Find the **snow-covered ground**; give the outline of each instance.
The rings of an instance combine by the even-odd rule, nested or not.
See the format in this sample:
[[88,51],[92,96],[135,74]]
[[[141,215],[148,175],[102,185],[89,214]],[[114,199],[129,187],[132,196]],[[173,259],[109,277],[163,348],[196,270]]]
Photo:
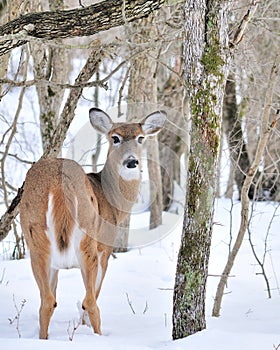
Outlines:
[[[279,224],[280,218],[276,216],[270,228],[267,243],[266,267],[273,298],[268,300],[263,277],[258,274],[260,270],[253,257],[247,235],[236,262],[224,297],[221,316],[217,318],[210,317],[217,283],[228,254],[228,243],[230,239],[230,200],[221,199],[216,202],[215,222],[207,289],[207,329],[185,339],[175,341],[171,340],[172,318],[172,291],[176,266],[176,257],[180,241],[181,227],[180,218],[173,214],[166,214],[164,220],[173,228],[165,238],[145,247],[134,249],[124,254],[118,254],[116,259],[111,258],[108,270],[98,302],[101,312],[103,336],[93,335],[92,330],[86,326],[79,326],[74,333],[73,340],[68,340],[73,331],[73,326],[78,324],[79,316],[77,302],[84,298],[84,289],[79,270],[75,269],[60,272],[57,300],[58,304],[49,328],[49,341],[38,340],[38,318],[39,294],[31,270],[29,258],[19,261],[0,260],[0,348],[5,349],[22,350],[59,348],[60,350],[77,348],[110,350],[164,349],[171,350],[187,349],[214,350],[274,350],[280,343],[280,292],[278,282],[280,278],[280,245]],[[264,243],[270,219],[274,209],[274,203],[259,203],[252,228],[253,239],[259,254],[263,255]],[[232,218],[233,223],[232,228],[234,237],[238,228],[240,204],[236,203],[233,207]],[[135,228],[139,223],[148,222],[148,213],[133,216]],[[17,311],[22,307],[20,317],[16,319]]]

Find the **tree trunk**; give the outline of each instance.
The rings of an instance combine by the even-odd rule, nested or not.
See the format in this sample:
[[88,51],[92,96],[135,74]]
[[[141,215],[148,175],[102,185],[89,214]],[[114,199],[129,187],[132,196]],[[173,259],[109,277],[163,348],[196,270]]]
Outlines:
[[[150,47],[149,50],[136,58],[131,62],[130,83],[128,97],[129,104],[137,103],[141,103],[143,111],[146,115],[157,109],[157,82],[156,69],[157,65],[154,57],[157,57],[158,49],[157,47]],[[162,188],[160,168],[159,151],[158,141],[157,137],[153,137],[146,140],[147,150],[147,155],[150,189],[150,230],[162,224]],[[133,39],[133,41],[136,45],[141,43],[154,42],[157,35],[156,24],[156,19],[154,15],[152,15],[147,18],[140,20],[133,25],[135,32]]]
[[[68,51],[62,47],[57,46],[61,43],[61,39],[57,39],[56,45],[55,47],[37,44],[37,43],[31,45],[34,64],[34,75],[35,79],[43,79],[46,81],[63,83],[67,83],[70,69],[69,65],[70,63]],[[40,125],[43,149],[44,151],[49,145],[58,122],[60,110],[65,90],[60,85],[50,85],[46,83],[36,85],[40,109]],[[50,1],[49,7],[51,11],[63,10],[64,4],[64,0],[58,0],[56,1]]]
[[[250,162],[245,141],[244,140],[242,128],[242,121],[239,116],[238,109],[236,93],[236,87],[234,74],[230,74],[226,84],[224,101],[223,108],[223,129],[227,139],[230,155],[231,161],[233,164],[234,174],[234,178],[238,189],[239,197],[241,199],[241,193],[243,184],[248,170],[250,166]],[[251,189],[249,195],[252,199],[254,195],[254,189],[251,185]]]
[[[157,108],[157,90],[156,67],[156,62],[154,58],[157,52],[156,48],[152,47],[147,51],[144,52],[131,60],[129,85],[128,90],[127,122],[137,118],[142,118],[152,112]],[[162,200],[161,193],[162,193],[160,168],[157,138],[151,138],[146,141],[147,149],[147,156],[150,185],[150,228],[156,227],[162,223]],[[155,18],[153,14],[147,18],[141,19],[129,27],[129,39],[133,47],[150,41],[153,42],[156,34],[155,23]],[[129,233],[130,215],[120,226],[118,235],[115,242],[114,252],[127,252]]]
[[186,33],[184,50],[185,60],[185,81],[189,96],[189,107],[191,118],[191,137],[188,174],[183,229],[181,245],[178,256],[174,293],[173,322],[173,339],[181,338],[206,328],[205,313],[205,298],[213,220],[214,203],[216,179],[216,169],[219,152],[223,97],[228,71],[228,59],[227,55],[228,41],[228,14],[229,1],[207,0],[189,0],[185,2],[186,20],[185,27]]

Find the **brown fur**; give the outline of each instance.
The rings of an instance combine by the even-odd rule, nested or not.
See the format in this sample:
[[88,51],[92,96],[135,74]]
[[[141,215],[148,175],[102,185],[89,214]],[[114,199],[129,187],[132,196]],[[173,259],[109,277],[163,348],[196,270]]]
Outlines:
[[58,187],[51,190],[52,197],[53,203],[53,217],[55,228],[57,244],[60,251],[62,251],[68,248],[70,238],[74,227],[75,221],[75,206],[74,197],[70,191],[70,193],[66,191],[62,187]]

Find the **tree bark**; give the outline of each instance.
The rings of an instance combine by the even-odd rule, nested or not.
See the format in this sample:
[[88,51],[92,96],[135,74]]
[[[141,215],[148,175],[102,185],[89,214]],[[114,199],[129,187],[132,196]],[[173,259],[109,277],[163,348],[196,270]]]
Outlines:
[[185,337],[206,328],[205,313],[205,298],[213,220],[216,178],[216,171],[220,142],[220,129],[221,125],[223,96],[228,72],[228,33],[229,1],[208,0],[188,0],[185,4],[186,13],[184,54],[185,58],[185,81],[189,98],[189,108],[191,119],[191,136],[185,210],[181,245],[178,256],[174,293],[173,320],[173,339]]
[[89,36],[108,29],[128,23],[147,16],[154,11],[160,8],[163,4],[164,0],[113,0],[109,1],[103,1],[83,8],[61,11],[50,11],[38,13],[31,13],[20,17],[0,27],[0,56],[14,48],[20,46],[34,38],[47,40],[51,40],[61,38],[71,38],[85,36]]
[[[54,132],[52,139],[41,158],[45,158],[56,157],[59,153],[63,142],[70,124],[74,117],[74,113],[79,99],[83,90],[81,87],[77,88],[73,87],[70,92],[60,117],[60,121]],[[19,212],[19,207],[21,198],[24,188],[24,184],[23,184],[6,212],[2,216],[0,222],[0,241],[2,241],[9,233],[13,221]],[[78,85],[89,80],[96,71],[104,55],[103,51],[100,48],[99,52],[95,50],[90,53],[86,63],[76,79],[74,84]]]

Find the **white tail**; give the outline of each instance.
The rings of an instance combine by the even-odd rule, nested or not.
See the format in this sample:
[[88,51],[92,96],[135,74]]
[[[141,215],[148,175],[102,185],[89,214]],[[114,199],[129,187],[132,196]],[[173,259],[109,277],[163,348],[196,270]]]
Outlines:
[[106,134],[109,142],[109,149],[107,159],[103,170],[99,173],[85,174],[81,166],[72,160],[62,159],[51,159],[41,160],[32,166],[27,174],[20,209],[21,224],[30,252],[31,263],[34,275],[40,290],[41,304],[39,315],[40,321],[40,338],[44,339],[48,338],[48,326],[56,304],[56,292],[59,269],[80,267],[86,291],[82,306],[87,313],[95,333],[101,334],[101,324],[99,310],[96,301],[99,294],[119,224],[128,214],[137,197],[139,191],[142,142],[147,135],[153,135],[160,131],[165,121],[165,112],[159,111],[152,114],[139,123],[113,123],[109,116],[100,109],[92,108],[89,112],[89,116],[92,126],[99,132]]

